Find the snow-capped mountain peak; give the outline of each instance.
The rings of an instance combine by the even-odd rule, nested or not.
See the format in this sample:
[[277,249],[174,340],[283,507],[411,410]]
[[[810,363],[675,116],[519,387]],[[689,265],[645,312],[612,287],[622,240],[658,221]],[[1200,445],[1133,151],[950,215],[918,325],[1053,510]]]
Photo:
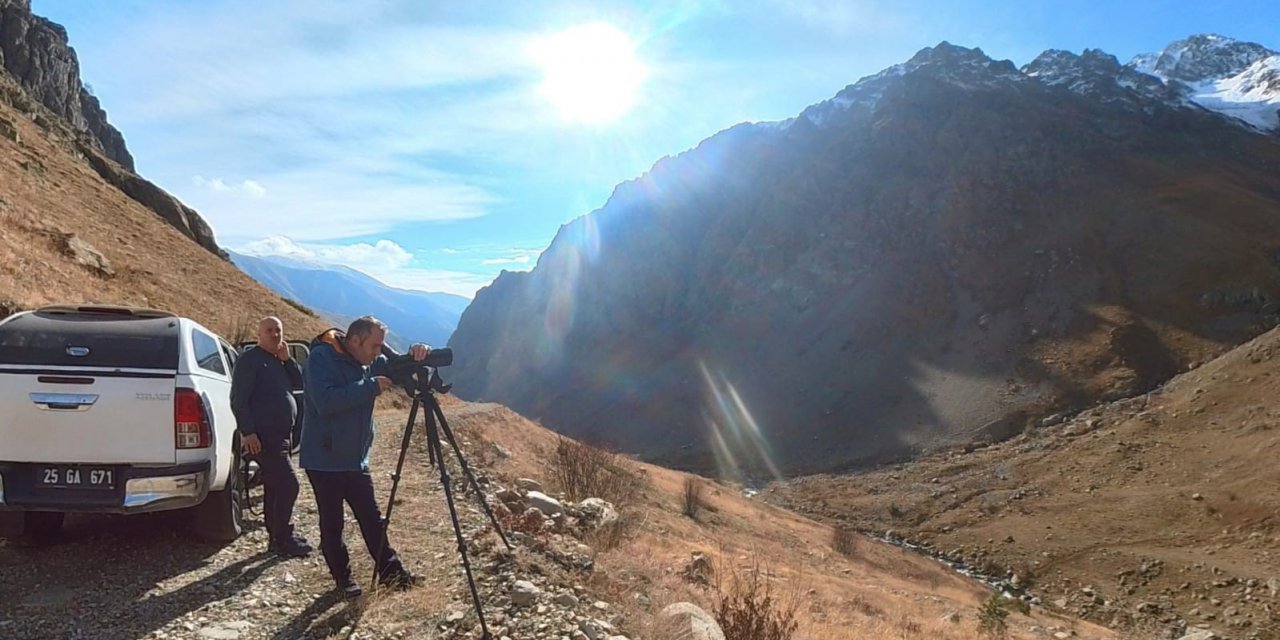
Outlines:
[[1168,85],[1178,89],[1184,98],[1205,108],[1227,115],[1258,129],[1280,131],[1280,54],[1257,43],[1240,41],[1214,34],[1201,34],[1173,43],[1161,51],[1136,56],[1127,66],[1133,70],[1159,78]]

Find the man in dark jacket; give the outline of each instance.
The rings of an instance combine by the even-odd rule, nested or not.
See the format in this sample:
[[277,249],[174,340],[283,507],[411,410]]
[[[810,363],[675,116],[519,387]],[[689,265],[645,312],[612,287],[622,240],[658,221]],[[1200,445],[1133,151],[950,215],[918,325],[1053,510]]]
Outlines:
[[[306,390],[300,464],[306,471],[316,499],[321,531],[320,546],[337,588],[347,597],[359,596],[362,590],[351,576],[348,548],[343,540],[344,502],[350,507],[356,518],[365,544],[375,561],[380,584],[396,588],[406,588],[417,583],[417,578],[408,572],[389,543],[375,499],[368,458],[374,435],[373,412],[376,397],[393,386],[391,379],[386,377],[387,359],[382,353],[387,327],[375,318],[366,316],[352,322],[345,335],[332,329],[313,341],[304,372]],[[431,349],[423,344],[414,344],[410,351],[415,360],[425,360]]]
[[257,330],[258,344],[248,350],[237,360],[232,379],[231,402],[245,453],[257,460],[263,481],[264,493],[264,521],[269,537],[269,550],[285,557],[306,557],[312,549],[305,539],[295,534],[291,519],[300,487],[290,460],[290,434],[298,413],[292,391],[302,387],[301,369],[291,357],[283,336],[282,322],[276,317],[266,317],[260,321]]

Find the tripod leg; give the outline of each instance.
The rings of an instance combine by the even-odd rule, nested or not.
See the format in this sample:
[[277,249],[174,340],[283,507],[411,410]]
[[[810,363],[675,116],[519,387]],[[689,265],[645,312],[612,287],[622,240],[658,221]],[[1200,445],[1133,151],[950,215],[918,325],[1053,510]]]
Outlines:
[[479,502],[499,536],[508,550],[512,550],[512,546],[509,542],[492,512],[461,450],[457,443],[440,406],[437,399],[433,396],[428,396],[428,422],[432,421],[430,417],[434,416],[439,422],[440,428],[457,456],[460,466]]
[[407,451],[411,438],[412,430],[420,407],[422,403],[421,398],[415,398],[411,407],[403,435],[396,468],[392,477],[393,481],[389,496],[388,503],[381,520],[381,534],[379,538],[377,553],[373,556],[374,566],[374,573],[371,588],[376,588],[378,577],[378,564],[384,550],[383,545],[387,538],[390,520]]
[[442,451],[440,440],[433,414],[428,411],[426,420],[427,426],[428,448],[434,452],[434,458],[437,462],[449,512],[468,584],[473,601],[482,630],[482,639],[488,640],[492,638],[484,618],[482,604],[479,598],[469,560],[465,541],[462,532],[454,501],[450,477],[446,466],[443,462]]

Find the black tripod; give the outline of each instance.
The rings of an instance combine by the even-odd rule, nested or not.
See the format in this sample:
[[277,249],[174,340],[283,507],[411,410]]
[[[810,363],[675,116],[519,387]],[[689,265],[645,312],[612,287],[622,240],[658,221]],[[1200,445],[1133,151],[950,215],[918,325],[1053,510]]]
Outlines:
[[[380,539],[385,540],[407,451],[419,408],[425,406],[425,427],[430,464],[438,467],[441,481],[468,584],[482,631],[482,638],[488,640],[492,637],[488,630],[470,566],[466,545],[455,506],[451,481],[447,468],[443,461],[443,450],[440,435],[442,431],[456,456],[461,468],[478,500],[508,550],[512,548],[487,503],[446,420],[435,393],[449,393],[452,385],[444,385],[435,369],[430,369],[423,367],[412,374],[413,385],[404,387],[413,400],[403,436],[397,464],[385,514],[382,523],[384,535]],[[373,585],[377,585],[378,573],[375,567]],[[380,548],[375,558],[380,558],[382,553]]]

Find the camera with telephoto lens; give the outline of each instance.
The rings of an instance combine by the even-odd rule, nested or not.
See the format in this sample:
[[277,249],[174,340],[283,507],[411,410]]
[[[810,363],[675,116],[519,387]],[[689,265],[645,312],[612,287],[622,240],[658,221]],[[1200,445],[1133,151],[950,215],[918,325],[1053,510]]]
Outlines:
[[387,375],[395,385],[402,387],[412,397],[416,392],[427,388],[439,391],[448,391],[445,387],[440,388],[439,377],[434,373],[436,368],[450,366],[453,361],[453,353],[451,348],[432,349],[427,357],[420,361],[415,361],[411,354],[398,354],[385,348],[383,352],[388,359]]

